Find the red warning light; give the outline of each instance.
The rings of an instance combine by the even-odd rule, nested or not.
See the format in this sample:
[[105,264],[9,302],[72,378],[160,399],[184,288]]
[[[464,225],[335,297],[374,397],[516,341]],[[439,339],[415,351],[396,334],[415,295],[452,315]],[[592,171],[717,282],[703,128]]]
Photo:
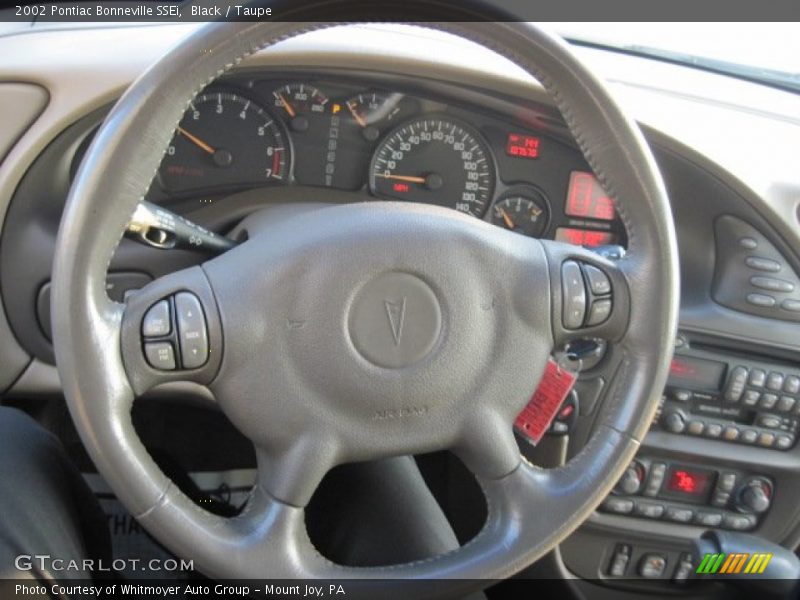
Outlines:
[[395,192],[405,193],[409,192],[410,188],[408,184],[406,183],[395,183],[391,186]]
[[510,156],[533,159],[539,157],[539,152],[540,138],[533,136],[514,133],[509,133],[507,140],[506,152]]

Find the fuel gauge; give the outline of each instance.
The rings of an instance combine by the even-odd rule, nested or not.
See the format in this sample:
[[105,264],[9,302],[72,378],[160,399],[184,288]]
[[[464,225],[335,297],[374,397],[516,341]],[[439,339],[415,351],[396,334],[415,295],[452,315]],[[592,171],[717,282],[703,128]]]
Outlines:
[[380,123],[390,125],[395,116],[400,112],[399,103],[403,96],[399,93],[391,93],[376,91],[366,91],[348,99],[345,103],[347,110],[357,125],[361,128],[363,137],[372,142],[380,136]]
[[514,192],[507,194],[496,202],[492,207],[490,213],[490,220],[494,224],[521,234],[538,238],[545,232],[549,218],[549,210],[545,199],[537,192],[531,189],[526,189],[521,192]]

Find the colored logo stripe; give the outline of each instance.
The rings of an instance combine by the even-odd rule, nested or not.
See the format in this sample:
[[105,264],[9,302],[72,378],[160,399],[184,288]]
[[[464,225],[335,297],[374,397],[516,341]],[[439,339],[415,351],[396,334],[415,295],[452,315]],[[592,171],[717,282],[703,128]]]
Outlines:
[[748,553],[735,553],[727,555],[723,553],[705,554],[702,560],[696,571],[697,574],[738,574],[743,572],[746,574],[760,574],[764,572],[774,554],[768,553],[756,553],[751,555]]

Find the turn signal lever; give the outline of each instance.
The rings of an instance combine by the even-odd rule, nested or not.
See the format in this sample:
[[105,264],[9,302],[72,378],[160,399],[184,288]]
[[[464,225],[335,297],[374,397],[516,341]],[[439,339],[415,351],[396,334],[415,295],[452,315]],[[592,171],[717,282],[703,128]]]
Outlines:
[[177,248],[201,251],[213,254],[220,254],[236,246],[236,242],[204,228],[174,213],[152,203],[143,201],[138,206],[126,230],[127,236],[146,245],[162,249],[170,249]]
[[752,535],[718,530],[711,530],[704,533],[693,545],[694,564],[697,565],[697,579],[713,578],[720,583],[729,583],[735,589],[747,593],[748,597],[758,594],[771,599],[797,598],[800,590],[800,559],[790,550]]

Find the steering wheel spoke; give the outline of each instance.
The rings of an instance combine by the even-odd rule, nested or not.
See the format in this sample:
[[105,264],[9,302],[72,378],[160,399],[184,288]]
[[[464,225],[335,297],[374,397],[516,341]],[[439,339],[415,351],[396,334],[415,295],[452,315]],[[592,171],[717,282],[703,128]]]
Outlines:
[[564,243],[543,240],[542,244],[548,259],[550,274],[552,301],[552,324],[556,348],[562,348],[571,340],[590,337],[604,339],[611,342],[620,340],[626,333],[630,317],[630,297],[627,273],[625,269],[626,263],[616,263],[587,249]]
[[224,346],[220,316],[211,287],[201,267],[193,267],[160,278],[140,290],[129,298],[122,317],[121,334],[121,348],[124,367],[135,394],[139,396],[159,384],[178,381],[190,381],[206,385],[211,382],[219,369]]

